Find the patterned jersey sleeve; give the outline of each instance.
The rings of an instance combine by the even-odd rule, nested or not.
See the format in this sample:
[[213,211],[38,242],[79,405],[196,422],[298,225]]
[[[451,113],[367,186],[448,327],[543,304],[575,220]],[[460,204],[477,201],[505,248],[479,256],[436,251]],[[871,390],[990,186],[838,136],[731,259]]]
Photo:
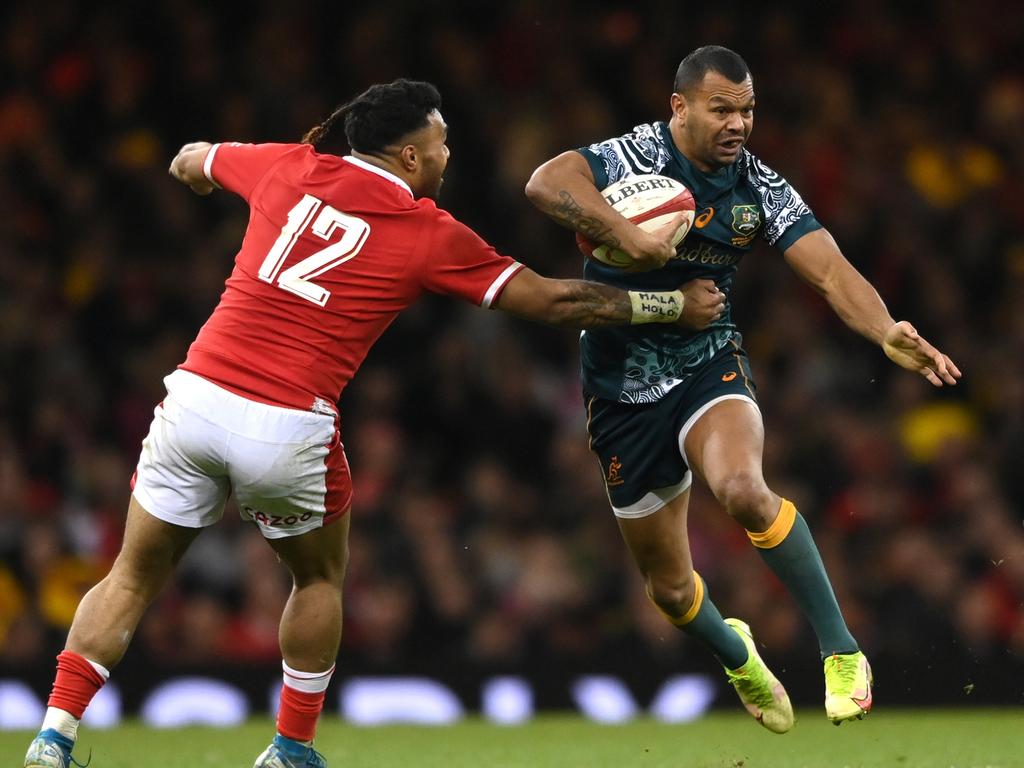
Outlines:
[[595,186],[600,190],[631,175],[660,173],[670,160],[669,152],[660,133],[660,126],[656,124],[643,124],[635,127],[632,132],[622,136],[593,144],[576,150],[587,160],[595,179]]
[[510,257],[501,255],[472,230],[445,211],[436,208],[427,213],[434,216],[429,247],[423,251],[422,274],[422,285],[427,291],[460,298],[486,308],[491,308],[507,283],[524,266]]
[[219,187],[232,191],[248,201],[254,188],[276,162],[289,153],[303,146],[291,144],[246,144],[233,142],[213,145],[207,154],[203,169],[208,180]]
[[822,227],[797,191],[781,176],[763,163],[751,153],[744,151],[747,175],[750,183],[760,198],[764,212],[765,222],[762,235],[769,244],[777,247],[780,251],[784,251],[804,235]]

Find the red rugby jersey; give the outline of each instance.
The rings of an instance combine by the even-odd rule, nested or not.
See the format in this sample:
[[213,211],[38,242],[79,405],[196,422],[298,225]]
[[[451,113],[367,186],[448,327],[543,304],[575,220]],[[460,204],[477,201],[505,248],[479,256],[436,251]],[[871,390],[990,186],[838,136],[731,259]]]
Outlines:
[[317,396],[334,403],[377,339],[399,313],[425,291],[458,297],[488,308],[522,265],[496,251],[476,234],[426,198],[415,200],[408,185],[395,175],[357,159],[317,153],[309,144],[214,144],[206,158],[203,169],[210,181],[245,198],[251,209],[248,227],[220,301],[192,344],[181,367],[251,399],[302,409],[309,409]]

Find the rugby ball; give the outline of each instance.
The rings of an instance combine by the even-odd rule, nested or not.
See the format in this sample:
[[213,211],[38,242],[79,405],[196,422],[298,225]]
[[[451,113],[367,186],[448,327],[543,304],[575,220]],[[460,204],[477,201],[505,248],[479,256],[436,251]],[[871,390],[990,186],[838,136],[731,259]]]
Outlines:
[[[672,243],[677,246],[685,238],[694,221],[695,201],[689,189],[679,181],[668,177],[654,174],[630,176],[611,185],[602,190],[603,197],[616,211],[647,232],[653,232],[669,224],[673,216],[684,212],[685,219],[672,238]],[[603,244],[596,243],[577,233],[576,237],[577,245],[583,254],[611,266],[622,268],[628,267],[633,259],[623,251]]]

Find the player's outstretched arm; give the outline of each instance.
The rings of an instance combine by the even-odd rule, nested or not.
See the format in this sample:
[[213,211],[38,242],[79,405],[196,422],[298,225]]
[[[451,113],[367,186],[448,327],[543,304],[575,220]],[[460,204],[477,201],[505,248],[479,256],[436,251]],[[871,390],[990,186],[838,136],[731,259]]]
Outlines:
[[837,314],[848,326],[880,346],[891,360],[904,368],[922,374],[932,385],[955,384],[961,373],[952,360],[921,337],[908,321],[895,322],[874,287],[849,263],[828,231],[821,229],[804,235],[783,252],[788,264],[826,299]]
[[590,281],[546,278],[527,268],[523,268],[507,283],[494,307],[533,321],[564,328],[587,329],[633,324],[662,323],[677,324],[692,330],[703,329],[720,316],[724,308],[724,296],[711,280],[700,279],[689,282],[676,291],[625,291],[603,284]]
[[190,187],[195,194],[206,195],[211,193],[215,187],[206,177],[203,170],[203,166],[208,152],[212,145],[208,142],[193,142],[184,145],[172,161],[168,171],[174,178]]
[[597,189],[590,166],[578,152],[567,151],[546,162],[535,170],[525,188],[526,197],[541,211],[561,225],[576,231],[592,241],[602,243],[624,251],[633,259],[632,271],[643,271],[661,267],[675,255],[675,249],[665,238],[646,233],[612,208]]

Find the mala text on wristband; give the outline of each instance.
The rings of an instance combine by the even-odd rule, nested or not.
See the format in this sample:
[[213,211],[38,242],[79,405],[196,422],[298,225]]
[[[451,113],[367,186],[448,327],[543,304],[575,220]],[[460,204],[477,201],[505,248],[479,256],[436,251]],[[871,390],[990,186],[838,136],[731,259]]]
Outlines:
[[672,323],[679,320],[684,306],[684,297],[681,291],[628,291],[632,307],[632,315],[631,324],[652,323]]

